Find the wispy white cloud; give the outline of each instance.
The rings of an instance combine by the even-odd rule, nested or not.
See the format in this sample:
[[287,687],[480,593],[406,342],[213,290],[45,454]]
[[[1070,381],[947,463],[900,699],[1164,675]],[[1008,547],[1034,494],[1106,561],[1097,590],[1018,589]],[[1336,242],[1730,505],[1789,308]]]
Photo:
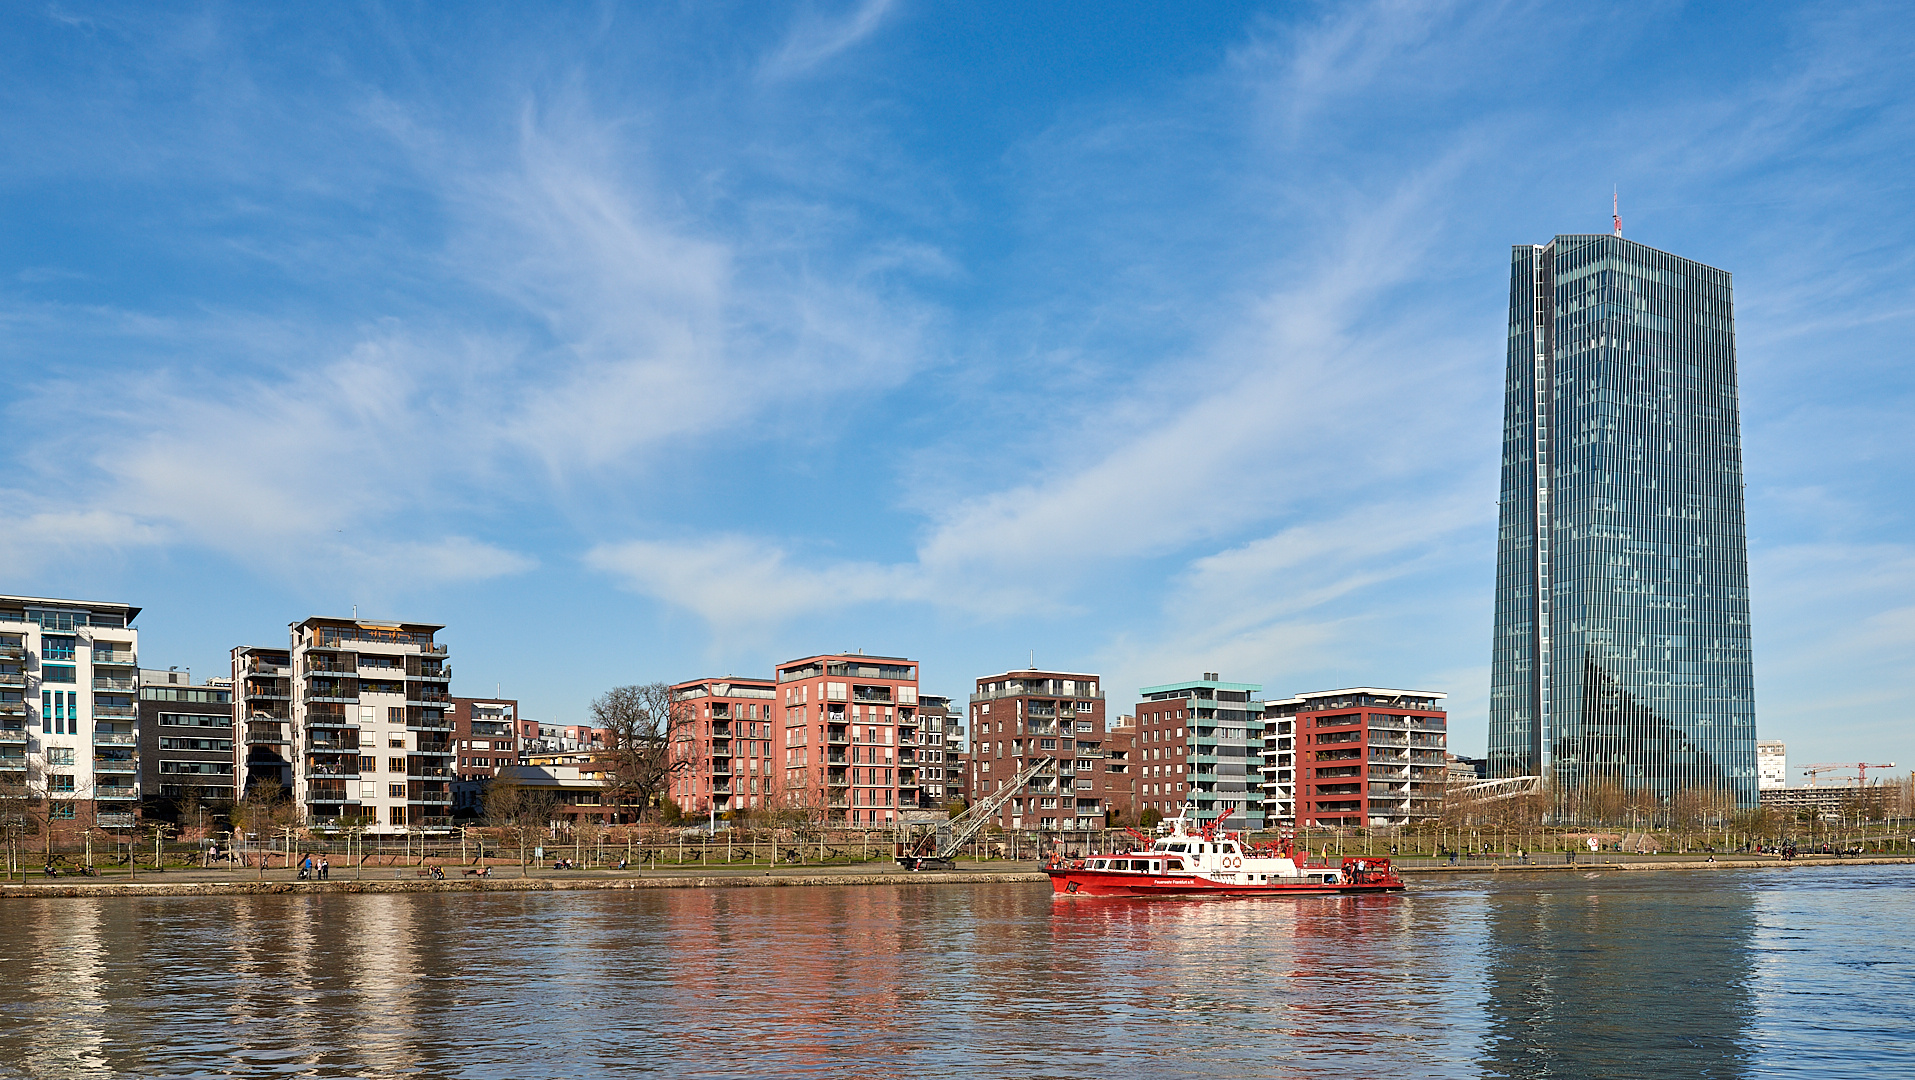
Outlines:
[[789,78],[807,73],[868,38],[879,29],[894,6],[895,0],[859,0],[846,11],[828,14],[814,7],[806,7],[795,20],[780,45],[765,61],[760,69],[761,77],[770,80]]

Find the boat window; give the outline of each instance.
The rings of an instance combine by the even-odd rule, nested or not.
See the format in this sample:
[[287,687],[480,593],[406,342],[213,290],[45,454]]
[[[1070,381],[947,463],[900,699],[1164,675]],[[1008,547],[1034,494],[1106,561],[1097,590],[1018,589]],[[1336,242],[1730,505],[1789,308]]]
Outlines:
[[1179,871],[1183,869],[1184,864],[1181,859],[1172,859],[1167,861],[1167,869],[1174,871]]
[[1129,860],[1113,860],[1109,867],[1114,870],[1129,870]]
[[1163,863],[1160,861],[1153,860],[1150,864],[1150,871],[1154,873],[1162,871]]
[[1107,860],[1094,860],[1092,864],[1092,869],[1105,869]]

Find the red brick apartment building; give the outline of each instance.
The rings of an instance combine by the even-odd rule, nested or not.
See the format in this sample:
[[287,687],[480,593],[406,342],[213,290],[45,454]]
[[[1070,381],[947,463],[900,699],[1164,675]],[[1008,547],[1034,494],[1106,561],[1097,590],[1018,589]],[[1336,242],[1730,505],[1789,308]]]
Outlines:
[[457,755],[455,771],[460,780],[488,780],[502,768],[520,763],[520,743],[518,735],[518,702],[514,699],[479,699],[453,696],[451,700],[453,721],[453,737]]
[[1128,742],[1125,736],[1106,732],[1105,702],[1100,676],[1094,674],[1022,670],[978,678],[971,699],[972,746],[970,788],[974,799],[995,791],[1036,759],[1049,758],[1056,762],[1051,771],[1033,779],[999,811],[995,822],[1002,828],[1083,831],[1103,829],[1113,805],[1121,809],[1131,803],[1131,774],[1121,766],[1113,772],[1108,744],[1113,738]]
[[1446,778],[1446,712],[1439,706],[1443,693],[1365,687],[1305,694],[1287,700],[1265,702],[1267,723],[1277,724],[1281,718],[1294,718],[1296,746],[1296,812],[1298,824],[1308,827],[1357,827],[1403,825],[1440,814]]
[[776,685],[772,680],[727,676],[678,682],[671,689],[673,700],[684,709],[688,724],[676,731],[675,758],[692,763],[690,768],[675,775],[669,795],[682,811],[702,815],[771,807],[775,790],[772,750]]
[[918,714],[918,664],[907,658],[830,653],[791,661],[777,667],[776,702],[782,718],[777,739],[780,756],[780,805],[824,810],[827,820],[853,826],[880,827],[897,821],[901,811],[920,809],[922,786],[919,776],[922,723]]

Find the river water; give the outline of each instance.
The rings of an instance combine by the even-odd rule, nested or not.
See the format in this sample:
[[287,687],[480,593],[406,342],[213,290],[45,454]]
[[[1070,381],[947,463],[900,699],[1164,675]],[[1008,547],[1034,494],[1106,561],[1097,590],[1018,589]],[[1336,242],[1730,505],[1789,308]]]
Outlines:
[[1147,1077],[1828,1077],[1915,1075],[1915,867],[1859,867],[1792,871],[1458,876],[1390,896],[1191,901],[1053,898],[1046,886],[997,885],[15,901],[0,909],[0,1076],[586,1077],[590,1076]]

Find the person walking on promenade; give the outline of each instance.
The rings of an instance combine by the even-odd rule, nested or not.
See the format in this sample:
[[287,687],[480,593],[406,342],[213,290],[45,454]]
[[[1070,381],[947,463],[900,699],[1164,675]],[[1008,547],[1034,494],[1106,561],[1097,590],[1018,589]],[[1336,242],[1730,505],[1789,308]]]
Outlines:
[[322,857],[319,863],[319,880],[329,880],[330,863],[328,859]]

